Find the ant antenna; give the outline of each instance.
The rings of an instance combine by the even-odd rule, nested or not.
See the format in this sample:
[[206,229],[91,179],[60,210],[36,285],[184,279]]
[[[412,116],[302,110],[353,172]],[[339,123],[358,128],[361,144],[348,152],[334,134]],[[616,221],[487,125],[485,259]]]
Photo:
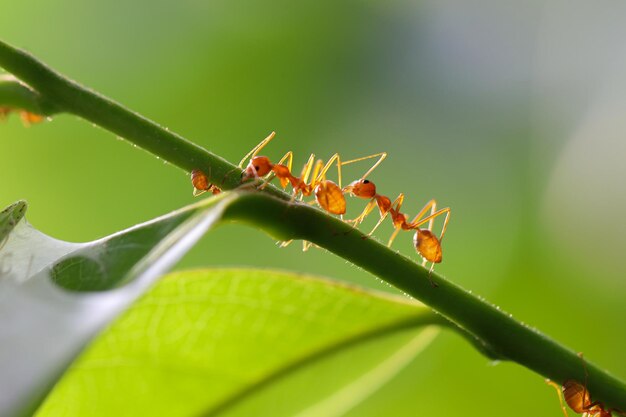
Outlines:
[[562,388],[554,382],[549,379],[546,379],[545,382],[549,385],[553,387],[557,391],[558,399],[559,397],[560,406],[562,410],[565,417],[568,417],[567,411],[563,400]]

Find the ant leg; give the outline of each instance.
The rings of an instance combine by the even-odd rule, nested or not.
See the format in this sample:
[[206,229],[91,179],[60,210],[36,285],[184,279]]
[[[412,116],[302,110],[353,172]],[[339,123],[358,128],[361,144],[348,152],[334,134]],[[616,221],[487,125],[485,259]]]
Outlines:
[[[436,207],[437,201],[434,199],[429,200],[408,225],[411,228],[416,228],[422,225],[431,220],[431,216],[435,213],[432,213],[432,206]],[[431,209],[431,214],[427,217],[425,221],[422,221],[422,217]]]
[[273,130],[270,134],[257,145],[247,154],[245,155],[238,165],[239,168],[243,168],[243,164],[250,158],[255,157],[275,136],[276,134]]
[[[432,273],[434,269],[435,265],[435,263],[433,262],[429,270],[428,277],[430,283],[433,288],[437,288],[439,285],[435,282],[432,279]],[[422,265],[425,266],[425,263]]]
[[395,229],[388,242],[387,246],[390,247],[400,231],[403,229],[399,228],[395,228]]
[[[392,201],[391,208],[393,208],[398,214],[402,206],[404,198],[404,194],[402,193],[400,193],[393,203]],[[395,209],[394,207],[395,205]]]
[[337,159],[336,157],[337,163],[337,167],[338,181],[338,185],[341,190],[342,188],[342,174],[341,167],[342,165],[341,160],[339,154],[337,154]]
[[387,153],[386,152],[382,152],[380,153],[374,154],[367,156],[347,161],[345,161],[340,165],[346,165],[357,162],[378,157],[379,159],[375,163],[360,179],[364,179],[375,170],[380,163],[387,157]]
[[258,188],[260,190],[262,190],[268,186],[273,178],[276,176],[274,172],[272,172],[263,178],[257,177],[256,179],[261,181],[261,183]]
[[313,187],[322,181],[326,179],[326,174],[334,162],[336,161],[337,165],[338,180],[339,188],[341,188],[342,181],[341,162],[340,156],[337,152],[330,157],[326,164],[323,164],[322,160],[318,160],[316,164],[316,168],[313,173],[311,182],[311,186]]
[[[426,203],[426,204],[418,213],[414,218],[408,225],[411,228],[417,228],[427,222],[428,222],[427,230],[432,231],[434,224],[436,210],[437,204],[436,199],[432,199]],[[415,223],[424,216],[430,208],[430,214],[424,219],[425,221],[420,220],[419,223]],[[441,234],[445,233],[445,227],[447,227],[447,223],[444,228],[444,232]],[[421,265],[424,266],[425,262]]]
[[[335,153],[337,154],[332,155],[330,159],[326,163],[322,168],[322,161],[318,160],[316,165],[316,169],[313,174],[311,183],[312,189],[320,182],[326,179],[326,174],[329,169],[336,160],[339,168],[340,159],[339,154]],[[338,169],[339,180],[341,185],[341,171]]]
[[286,241],[280,242],[279,247],[282,248],[286,247],[292,243],[293,241],[294,240],[290,240]]
[[[325,180],[325,174],[320,174],[322,170],[324,165],[322,159],[317,159],[319,160],[315,161],[311,176],[311,182],[307,185],[309,185],[309,192],[313,192],[314,189],[318,182],[318,177],[322,176]],[[304,181],[305,185],[308,180],[309,175],[308,172]],[[302,200],[304,196],[303,192],[300,199]]]
[[437,209],[437,205],[436,200],[432,200],[433,202],[432,207],[431,205],[430,215],[431,219],[428,224],[428,230],[431,231],[433,230],[435,218],[431,216],[435,213]]
[[420,216],[424,215],[424,210],[417,215],[408,225],[410,229],[417,229],[422,225],[445,213],[444,223],[442,229],[441,234],[439,238],[440,243],[445,234],[449,220],[450,212],[450,208],[445,208],[439,210],[432,214],[420,220]]
[[[354,219],[350,220],[347,220],[348,223],[353,223],[356,228],[372,210],[376,207],[376,203],[375,199],[371,199],[366,206],[362,213]],[[372,235],[370,234],[379,226],[377,225],[368,235]]]
[[306,183],[307,182],[313,168],[315,159],[315,155],[313,154],[312,153],[303,168],[301,172],[301,178],[302,182]]
[[373,234],[376,229],[381,225],[387,216],[388,214],[388,212],[384,212],[386,213],[382,214],[379,220],[372,230],[367,234],[369,235]]
[[[301,176],[298,179],[299,185],[293,188],[293,192],[291,202],[295,201],[298,193],[302,193],[301,200],[305,194],[309,196],[311,191],[307,190],[306,184],[309,176],[314,165],[315,159],[315,155],[311,154],[308,159],[301,172]],[[318,169],[316,163],[316,172]]]
[[287,167],[291,173],[292,167],[293,155],[293,151],[289,151],[281,158],[277,164],[283,164],[283,162],[287,161]]
[[563,401],[563,396],[561,387],[554,382],[549,379],[546,379],[545,382],[549,385],[553,387],[557,392],[558,397],[559,399],[560,405],[565,417],[568,417],[567,411]]
[[201,190],[194,188],[193,193],[193,197],[195,197],[199,196],[207,191],[208,190]]
[[[339,154],[335,154],[337,155],[336,162],[337,168],[338,182],[338,186],[342,193],[343,195],[344,193],[342,186],[342,177],[341,164],[341,160]],[[340,214],[340,218],[343,222],[344,218],[344,214]],[[344,199],[345,201],[345,196]]]

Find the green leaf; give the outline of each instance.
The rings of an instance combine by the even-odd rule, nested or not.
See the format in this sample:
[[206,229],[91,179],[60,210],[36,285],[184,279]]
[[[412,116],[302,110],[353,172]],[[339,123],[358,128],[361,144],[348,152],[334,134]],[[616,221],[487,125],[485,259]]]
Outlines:
[[8,240],[8,236],[23,217],[27,208],[27,203],[24,201],[18,201],[5,208],[0,214],[0,250]]
[[0,368],[0,416],[29,415],[36,409],[47,392],[73,359],[99,331],[150,287],[157,278],[171,267],[221,216],[224,209],[235,196],[225,193],[219,197],[205,200],[167,215],[93,242],[79,244],[59,241],[41,234],[22,219],[25,203],[18,202],[1,213],[0,227],[5,239],[0,251]]
[[433,338],[438,329],[427,326],[438,322],[438,316],[416,301],[349,286],[325,279],[274,271],[225,269],[189,271],[171,274],[161,281],[91,345],[60,382],[37,415],[43,417],[76,415],[101,416],[127,415],[210,416],[340,416],[369,396],[389,380],[418,354]]

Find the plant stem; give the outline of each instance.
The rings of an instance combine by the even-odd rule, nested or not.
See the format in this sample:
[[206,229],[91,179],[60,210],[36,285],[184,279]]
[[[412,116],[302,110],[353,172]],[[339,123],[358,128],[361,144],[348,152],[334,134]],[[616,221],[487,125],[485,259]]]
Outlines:
[[50,116],[58,112],[59,109],[39,94],[28,87],[11,76],[0,76],[0,107],[6,107],[24,110],[41,115]]
[[[434,289],[429,282],[428,271],[409,259],[393,251],[346,224],[312,207],[297,203],[290,203],[286,194],[267,186],[269,192],[241,192],[226,211],[225,218],[250,223],[265,230],[279,240],[302,239],[310,241],[352,262],[428,305],[478,340],[478,345],[495,356],[514,361],[557,382],[562,382],[568,379],[585,380],[581,359],[575,353],[535,330],[517,321],[499,309],[435,274],[431,277],[440,285]],[[114,102],[67,79],[33,57],[0,41],[0,65],[29,85],[37,94],[25,95],[33,100],[45,100],[60,110],[75,114],[120,136],[184,170],[204,169],[211,181],[226,190],[239,187],[240,170],[234,165]],[[606,406],[626,410],[626,385],[589,362],[588,388],[595,400],[602,401]]]
[[[55,105],[58,110],[76,115],[114,133],[119,136],[190,173],[193,169],[202,169],[216,185],[223,189],[232,189],[239,186],[241,170],[231,163],[140,115],[125,108],[119,104],[66,78],[29,54],[0,41],[0,65],[29,86],[38,94],[26,95],[22,98],[31,102],[27,105],[22,103],[28,109],[36,109],[39,105],[39,95]],[[278,195],[275,189],[270,189],[273,194]],[[285,194],[281,193],[283,198],[288,198]],[[6,103],[0,101],[0,106]]]

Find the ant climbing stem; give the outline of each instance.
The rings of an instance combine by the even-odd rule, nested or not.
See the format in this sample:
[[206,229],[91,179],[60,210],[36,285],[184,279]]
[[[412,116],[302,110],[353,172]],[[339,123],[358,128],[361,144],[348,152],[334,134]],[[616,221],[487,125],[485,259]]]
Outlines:
[[369,170],[364,173],[359,180],[354,181],[342,189],[343,192],[361,198],[370,200],[361,214],[354,219],[347,222],[353,223],[356,228],[377,205],[382,217],[388,210],[391,203],[389,199],[376,193],[376,186],[370,181],[366,179],[382,162],[387,156],[387,152],[383,152],[351,160],[342,162],[341,166],[379,157]]
[[575,412],[584,416],[582,417],[611,417],[614,412],[626,417],[626,413],[613,408],[605,409],[603,404],[599,401],[592,402],[590,393],[587,389],[588,377],[588,372],[582,352],[578,354],[582,361],[585,374],[585,381],[583,385],[572,379],[566,380],[561,387],[547,378],[546,383],[556,389],[558,394],[561,408],[565,417],[568,417],[567,411],[564,402]]
[[346,208],[346,203],[340,186],[330,180],[326,179],[326,175],[331,166],[336,162],[338,169],[338,180],[341,185],[341,161],[339,155],[335,153],[325,165],[321,159],[316,161],[313,153],[304,166],[299,177],[292,175],[292,168],[293,154],[290,150],[277,164],[273,164],[268,157],[257,155],[275,136],[273,132],[251,150],[242,160],[239,164],[240,168],[248,157],[250,161],[242,173],[242,181],[253,179],[262,179],[261,189],[265,187],[274,177],[278,177],[280,183],[283,188],[290,184],[293,190],[292,201],[301,193],[301,197],[315,195],[315,200],[321,208],[329,213],[341,215],[345,214]]
[[[204,173],[204,172],[198,169],[196,169],[191,172],[191,181],[194,187],[193,196],[196,197],[206,192],[211,191],[213,195],[219,194],[221,192],[220,188],[209,182],[208,177]],[[209,177],[210,175],[210,166],[209,169]]]
[[[277,164],[272,164],[268,157],[262,156],[257,156],[260,151],[276,136],[276,132],[272,132],[249,152],[245,155],[238,165],[243,171],[241,175],[242,182],[249,179],[262,180],[260,188],[264,188],[271,180],[276,175],[279,179],[283,189],[290,183],[294,186],[298,185],[299,179],[291,174],[293,155],[292,151],[287,152],[280,160]],[[243,165],[249,158],[249,162],[244,170]],[[286,160],[288,165],[283,165]]]
[[546,383],[554,388],[557,392],[561,409],[565,417],[569,417],[563,400],[562,389],[559,385],[549,379],[546,379]]
[[[242,173],[242,182],[252,179],[263,181],[259,188],[263,189],[274,177],[278,178],[283,189],[292,184],[292,203],[300,194],[300,201],[303,197],[314,195],[316,203],[325,211],[331,214],[341,215],[342,220],[346,210],[346,202],[341,187],[342,176],[341,171],[341,159],[339,154],[335,154],[325,163],[321,160],[315,160],[315,155],[311,154],[302,169],[299,177],[292,174],[293,152],[289,151],[276,164],[272,163],[268,157],[258,155],[263,148],[275,138],[275,132],[272,132],[249,152],[239,163],[240,169],[249,157],[250,161]],[[339,185],[326,178],[326,174],[333,164],[337,165]],[[305,242],[302,249],[307,250],[310,245]],[[284,247],[288,242],[283,244]]]
[[[402,230],[415,230],[414,245],[417,251],[423,258],[422,267],[428,262],[432,263],[428,276],[432,286],[436,286],[431,277],[435,264],[442,262],[442,254],[441,243],[448,225],[450,213],[450,207],[438,210],[436,200],[430,200],[419,212],[412,221],[408,222],[408,216],[400,211],[404,198],[403,192],[393,202],[386,196],[382,195],[377,192],[375,184],[365,178],[386,158],[386,152],[344,162],[343,165],[371,158],[379,157],[378,161],[358,180],[353,182],[344,188],[343,191],[360,198],[370,199],[362,213],[351,221],[355,226],[362,222],[377,206],[379,210],[380,219],[368,235],[372,234],[382,223],[389,213],[395,229],[386,246],[390,247],[398,234]],[[432,232],[435,219],[442,214],[445,214],[441,235],[437,237]],[[419,226],[428,224],[427,228],[423,229]],[[430,209],[430,214],[427,214]]]

